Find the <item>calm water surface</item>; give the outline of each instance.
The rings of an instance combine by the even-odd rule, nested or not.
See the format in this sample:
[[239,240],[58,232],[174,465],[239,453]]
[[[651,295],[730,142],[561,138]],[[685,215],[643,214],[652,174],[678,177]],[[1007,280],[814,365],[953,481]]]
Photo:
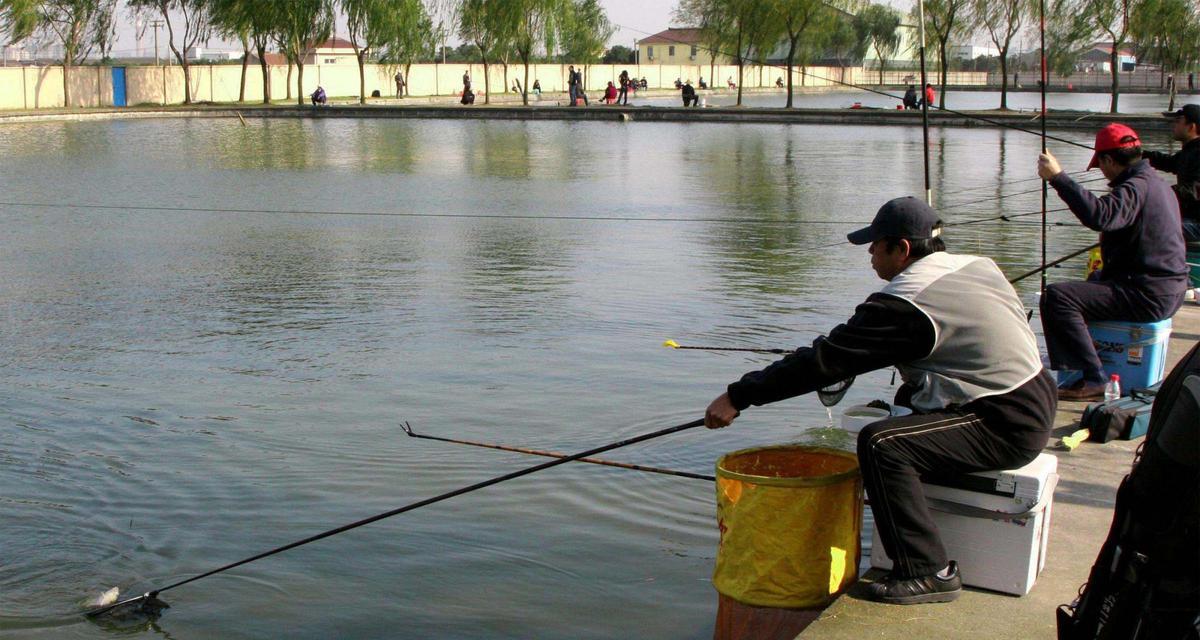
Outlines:
[[[519,455],[406,438],[400,420],[432,434],[570,451],[695,419],[723,386],[767,359],[663,350],[661,341],[785,347],[810,342],[878,286],[864,249],[835,243],[889,198],[922,190],[920,129],[810,126],[338,120],[261,122],[162,120],[5,125],[0,176],[0,389],[0,634],[16,637],[99,638],[128,633],[178,638],[339,637],[709,638],[717,599],[709,581],[717,539],[712,488],[707,482],[584,465],[561,467],[353,531],[165,594],[172,607],[155,626],[113,631],[78,616],[84,600],[113,585],[133,594],[331,527],[540,461]],[[996,195],[1032,190],[1038,138],[1019,133],[958,129],[933,132],[933,187],[948,223],[1038,210],[1037,192],[994,201]],[[824,409],[811,397],[752,410],[726,431],[696,430],[611,453],[611,458],[707,473],[723,451],[794,440],[849,446],[829,430]],[[953,249],[990,255],[1011,275],[1038,265],[1036,216],[950,229]],[[1094,236],[1070,226],[1050,228],[1051,257],[1087,245]],[[892,395],[888,373],[860,377],[847,403]],[[1083,168],[1086,150],[1057,148],[1066,167]],[[1076,277],[1078,264],[1055,277]]]
[[[860,90],[842,90],[819,93],[795,93],[794,105],[799,108],[846,108],[858,102],[864,107],[890,109],[895,109],[904,91],[900,89],[884,89],[883,93],[894,94],[896,98]],[[1047,109],[1093,111],[1107,114],[1110,108],[1110,93],[1047,93]],[[983,110],[999,108],[1001,94],[997,91],[951,91],[946,96],[946,108],[957,110]],[[1120,113],[1156,113],[1165,111],[1168,106],[1168,96],[1153,94],[1122,94],[1118,101]],[[1040,94],[1035,91],[1014,91],[1008,93],[1008,108],[1016,110],[1040,111]],[[742,104],[753,107],[783,107],[786,103],[786,93],[745,93]],[[736,103],[736,93],[723,91],[706,97],[707,103],[713,106],[729,106]],[[635,99],[629,103],[652,106],[677,106],[682,100],[663,98]],[[1193,95],[1178,95],[1176,101],[1176,108],[1185,103],[1200,101],[1200,97]]]

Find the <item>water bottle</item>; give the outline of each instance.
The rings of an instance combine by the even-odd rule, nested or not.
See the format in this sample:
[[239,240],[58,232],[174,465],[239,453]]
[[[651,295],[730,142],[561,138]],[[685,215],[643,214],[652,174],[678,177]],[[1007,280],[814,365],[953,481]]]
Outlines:
[[1104,389],[1104,396],[1105,402],[1109,402],[1120,399],[1121,393],[1119,378],[1119,374],[1112,374]]

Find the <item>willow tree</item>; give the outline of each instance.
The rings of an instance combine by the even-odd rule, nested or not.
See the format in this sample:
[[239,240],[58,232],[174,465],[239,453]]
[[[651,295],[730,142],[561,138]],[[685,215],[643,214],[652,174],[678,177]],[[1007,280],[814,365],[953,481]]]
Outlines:
[[490,71],[489,60],[493,60],[508,47],[512,36],[513,24],[506,7],[507,1],[489,0],[461,0],[458,6],[458,30],[459,36],[477,47],[484,70],[484,104],[490,103]]
[[0,0],[0,33],[8,33],[10,43],[14,44],[32,38],[54,38],[62,47],[64,106],[71,106],[70,78],[72,67],[83,62],[100,40],[105,37],[105,31],[111,23],[111,14],[116,4],[110,0]]
[[297,79],[296,83],[298,104],[303,106],[305,96],[303,87],[304,57],[329,39],[332,34],[334,19],[334,11],[330,0],[278,0],[272,36],[279,49],[291,65],[295,65],[297,70]]
[[562,22],[562,11],[570,0],[512,0],[505,3],[505,20],[512,24],[511,48],[521,61],[524,69],[521,90],[523,104],[528,106],[529,69],[534,53],[539,47],[548,52],[554,50],[556,42],[555,37]]
[[421,0],[338,0],[339,5],[347,20],[347,37],[355,54],[358,66],[360,85],[360,104],[366,104],[365,66],[367,56],[372,50],[378,54],[390,43],[395,50],[400,43],[409,41],[414,35],[420,43],[426,41],[420,34],[422,27],[429,29],[432,25]]
[[[948,74],[948,50],[950,39],[966,34],[970,29],[968,14],[971,0],[924,0],[925,29],[937,43],[937,54],[939,70],[939,108],[945,108],[946,90]],[[914,6],[912,16],[915,20],[919,20],[918,7]]]
[[[263,104],[269,104],[271,100],[271,87],[269,69],[266,57],[268,45],[271,43],[280,7],[289,0],[209,0],[212,4],[211,10],[213,23],[219,34],[244,34],[249,44],[252,45],[259,61],[263,86]],[[243,62],[243,82],[241,99],[244,99],[244,80],[247,63],[244,57]]]
[[[603,56],[606,44],[616,28],[611,24],[603,7],[595,0],[562,0],[561,5],[562,16],[559,23],[560,47],[565,59],[582,64],[585,84],[588,66],[599,61]],[[554,2],[554,0],[533,0],[535,1]]]
[[899,49],[900,41],[899,27],[900,23],[900,17],[898,13],[889,7],[873,4],[858,12],[854,20],[855,28],[862,42],[875,52],[879,62],[879,85],[884,84],[884,74],[888,57],[894,56]]
[[1098,37],[1106,37],[1111,44],[1110,59],[1111,92],[1110,113],[1118,113],[1120,84],[1120,66],[1119,61],[1121,49],[1129,43],[1132,11],[1136,0],[1079,0],[1074,14],[1090,27],[1091,32]]
[[404,67],[404,78],[409,78],[411,66],[415,61],[432,57],[443,34],[440,25],[435,25],[431,15],[437,8],[428,6],[420,0],[392,0],[393,10],[381,28],[384,33],[384,39],[379,52],[380,63]]
[[702,39],[714,43],[714,49],[727,55],[731,53],[738,70],[737,93],[737,107],[742,105],[744,82],[744,68],[747,62],[757,60],[761,62],[779,41],[784,27],[775,20],[769,3],[753,0],[681,0],[674,14],[677,19],[701,29]]
[[245,11],[234,11],[230,8],[248,0],[235,0],[228,2],[221,0],[210,0],[210,19],[213,32],[223,39],[237,41],[241,44],[243,52],[241,66],[238,102],[245,102],[245,92],[253,25]]
[[[163,19],[167,32],[167,41],[169,48],[180,65],[184,76],[184,104],[191,104],[193,100],[191,90],[190,67],[187,52],[211,35],[211,14],[212,2],[208,0],[127,0],[128,5],[134,12],[156,14]],[[177,35],[179,42],[177,46]]]
[[[1200,7],[1191,0],[1139,0],[1135,6],[1131,22],[1131,40],[1138,44],[1139,58],[1160,65],[1160,87],[1167,73],[1180,73],[1192,68],[1200,61]],[[1175,85],[1171,84],[1168,110],[1174,110]]]
[[1001,80],[1000,110],[1007,110],[1008,70],[1008,58],[1013,39],[1021,30],[1024,20],[1032,14],[1033,6],[1031,0],[972,0],[971,14],[974,22],[986,33],[998,52]]
[[793,70],[797,57],[802,51],[801,40],[810,29],[817,26],[820,18],[830,13],[830,9],[825,4],[823,0],[771,0],[769,5],[777,21],[783,25],[786,34],[784,39],[788,47],[786,57],[787,81],[786,85],[787,95],[785,108],[793,108]]

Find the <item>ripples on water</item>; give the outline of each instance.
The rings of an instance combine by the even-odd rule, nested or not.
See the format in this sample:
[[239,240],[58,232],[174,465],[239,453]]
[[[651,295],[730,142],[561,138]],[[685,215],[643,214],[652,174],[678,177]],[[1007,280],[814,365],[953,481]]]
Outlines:
[[[397,426],[402,419],[431,434],[571,452],[690,420],[729,382],[768,358],[665,350],[661,341],[782,347],[804,344],[840,320],[877,285],[862,248],[829,247],[889,198],[921,190],[921,133],[914,129],[800,126],[324,120],[259,122],[173,121],[10,125],[1,129],[8,155],[0,170],[7,202],[51,203],[48,207],[0,206],[7,240],[0,246],[0,377],[0,519],[0,631],[27,637],[102,637],[109,633],[76,617],[82,602],[111,585],[138,592],[342,523],[540,461],[514,454],[408,439]],[[709,637],[716,603],[709,580],[716,543],[711,483],[579,464],[555,469],[345,534],[165,594],[173,607],[151,632],[177,637]],[[730,430],[694,431],[607,454],[614,459],[709,473],[719,454],[742,447],[796,440],[849,448],[814,398],[751,410]],[[939,199],[952,204],[1030,188],[1039,142],[1021,133],[948,129],[933,132],[933,182]],[[1036,266],[1036,226],[988,222],[948,233],[952,247],[991,254],[1010,274]],[[944,209],[948,222],[1037,209],[1037,196]],[[845,403],[891,396],[888,374],[862,376]],[[1072,227],[1051,229],[1052,257],[1087,244],[1090,235]],[[222,208],[276,213],[85,208],[89,204]],[[1067,167],[1084,167],[1086,151],[1056,148]]]

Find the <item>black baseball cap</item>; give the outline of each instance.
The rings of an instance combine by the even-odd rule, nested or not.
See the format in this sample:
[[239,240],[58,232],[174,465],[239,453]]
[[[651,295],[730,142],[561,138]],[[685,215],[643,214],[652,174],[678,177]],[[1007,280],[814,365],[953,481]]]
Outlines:
[[917,198],[909,196],[890,200],[880,208],[870,226],[852,232],[847,235],[849,242],[856,245],[868,244],[880,239],[890,237],[914,240],[929,239],[941,235],[941,222],[935,211],[923,201]]
[[1191,124],[1196,124],[1200,125],[1200,104],[1186,104],[1176,111],[1171,111],[1163,112],[1163,115],[1173,118],[1181,117]]

